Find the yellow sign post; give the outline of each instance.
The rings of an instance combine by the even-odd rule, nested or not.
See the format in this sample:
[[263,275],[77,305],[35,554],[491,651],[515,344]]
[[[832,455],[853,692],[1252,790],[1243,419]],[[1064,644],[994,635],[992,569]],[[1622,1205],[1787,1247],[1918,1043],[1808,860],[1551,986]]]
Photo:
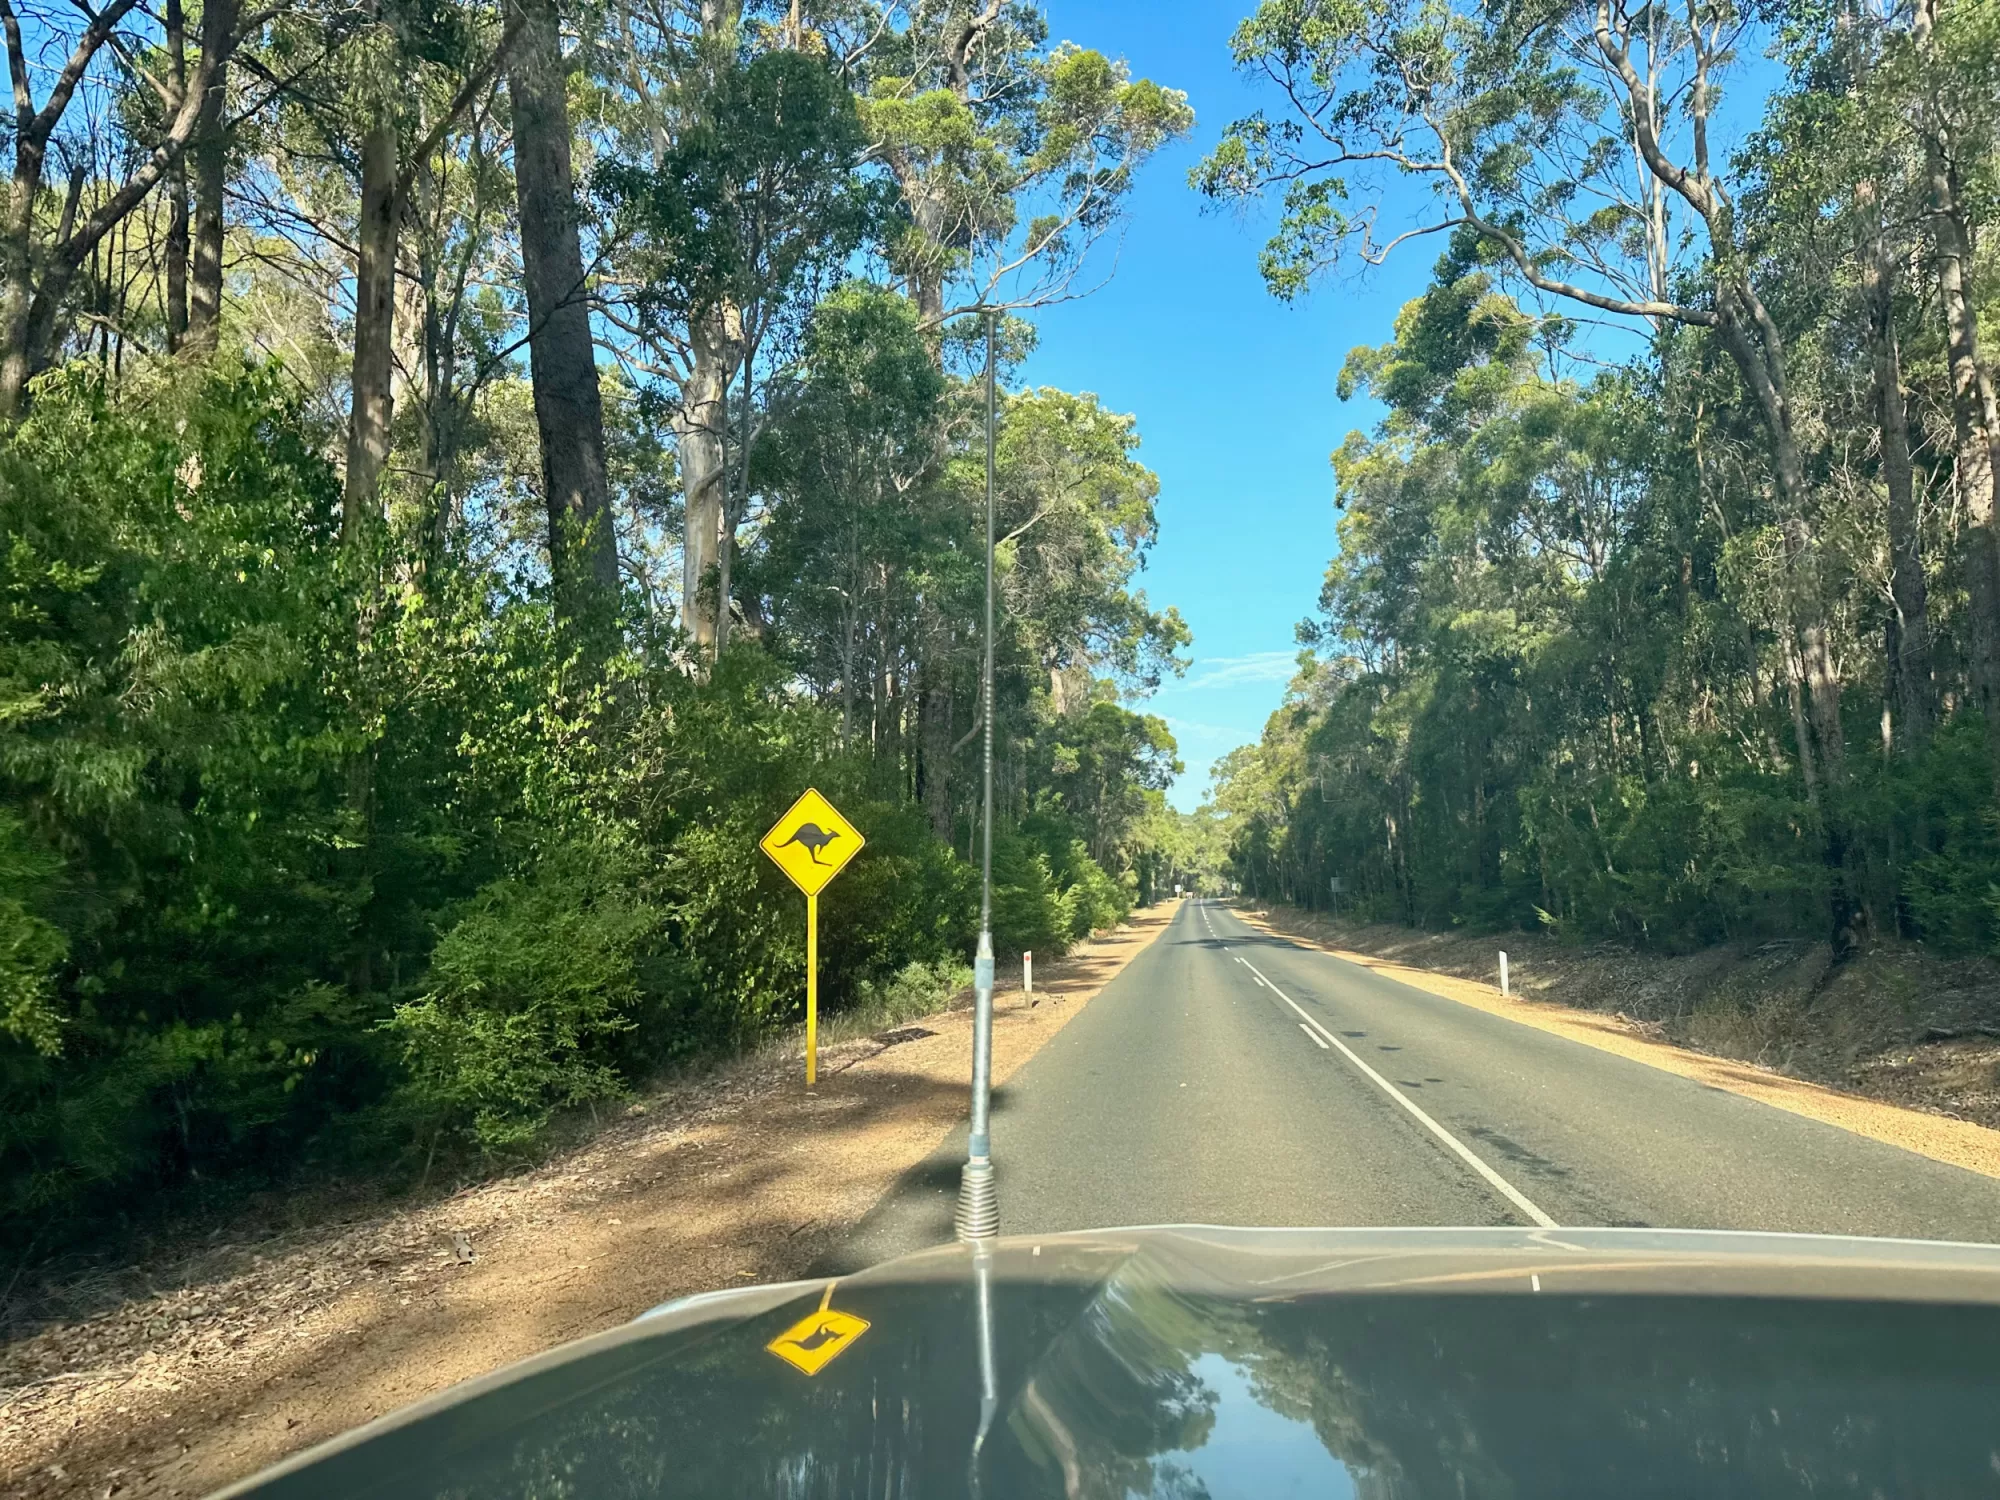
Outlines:
[[819,892],[858,854],[865,843],[863,836],[817,791],[809,788],[761,840],[760,847],[807,896],[807,1006],[806,1081],[809,1087],[816,1083],[817,1045],[817,904]]

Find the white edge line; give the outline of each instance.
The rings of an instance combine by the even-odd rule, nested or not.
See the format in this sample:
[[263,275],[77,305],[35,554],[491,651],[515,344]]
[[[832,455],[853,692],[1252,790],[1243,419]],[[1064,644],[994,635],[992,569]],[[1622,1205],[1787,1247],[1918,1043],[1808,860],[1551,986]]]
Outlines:
[[1246,966],[1275,994],[1296,1013],[1310,1032],[1342,1053],[1344,1057],[1424,1126],[1540,1228],[1557,1229],[1559,1225],[1503,1177],[1336,1037],[1327,1032],[1309,1015],[1246,960]]
[[1302,1022],[1301,1029],[1315,1044],[1323,1050],[1328,1049],[1328,1043],[1316,1033],[1313,1029]]

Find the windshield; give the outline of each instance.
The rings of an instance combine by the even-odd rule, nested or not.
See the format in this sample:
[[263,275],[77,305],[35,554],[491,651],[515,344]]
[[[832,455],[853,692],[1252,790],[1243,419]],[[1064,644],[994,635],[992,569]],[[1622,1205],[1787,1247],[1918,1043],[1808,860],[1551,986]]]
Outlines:
[[[1910,1386],[1988,1269],[1913,1299],[1909,1244],[2000,1245],[2000,16],[1995,0],[1502,4],[1458,0],[279,0],[0,8],[15,107],[0,235],[0,1491],[43,1497],[208,1494],[423,1401],[660,1313],[662,1376],[571,1405],[589,1360],[544,1371],[588,1448],[659,1399],[680,1431],[793,1422],[792,1397],[850,1419],[863,1375],[900,1401],[981,1381],[973,1424],[1057,1465],[1038,1391],[1103,1487],[1221,1493],[1214,1450],[1301,1449],[1257,1489],[1392,1472],[1410,1493],[1540,1491],[1594,1419],[1658,1436],[1601,1453],[1600,1487],[1686,1473],[1911,1492],[1897,1456],[1972,1417],[1983,1366]],[[1512,1262],[1480,1335],[1574,1364],[1592,1337],[1660,1350],[1566,1395],[1497,1358],[1454,1386],[1453,1301],[1329,1286],[1288,1325],[1262,1272],[1150,1302],[1145,1441],[1082,1431],[1121,1406],[1061,1351],[1131,1268],[1056,1275],[1065,1236],[1152,1228],[1496,1232],[1568,1266],[1579,1234],[1624,1233],[1652,1277],[1674,1234],[1835,1236],[1878,1242],[1868,1279],[1722,1291],[1636,1282],[1534,1313],[1552,1270]],[[915,1345],[837,1289],[944,1248],[1011,1349]],[[454,1462],[517,1473],[548,1434],[502,1400]],[[681,1357],[771,1366],[689,1397]],[[1745,1426],[1757,1392],[1800,1443],[1759,1449]],[[1823,1316],[1876,1352],[1805,1353]],[[1522,1437],[1521,1389],[1575,1417]],[[1045,1327],[1037,1277],[1084,1298]],[[753,1316],[727,1294],[794,1287]]]

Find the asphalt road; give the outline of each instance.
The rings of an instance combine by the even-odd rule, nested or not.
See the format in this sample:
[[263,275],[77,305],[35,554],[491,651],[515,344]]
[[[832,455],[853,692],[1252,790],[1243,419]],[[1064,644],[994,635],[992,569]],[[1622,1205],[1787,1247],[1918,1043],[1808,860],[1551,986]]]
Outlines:
[[[1448,1000],[1252,929],[1224,905],[1189,901],[1166,930],[995,1095],[993,1135],[1004,1234],[1162,1223],[1304,1226],[1545,1224],[1753,1229],[2000,1242],[2000,1182]],[[825,1269],[847,1270],[950,1239],[952,1202],[966,1139],[962,1128],[860,1224]]]

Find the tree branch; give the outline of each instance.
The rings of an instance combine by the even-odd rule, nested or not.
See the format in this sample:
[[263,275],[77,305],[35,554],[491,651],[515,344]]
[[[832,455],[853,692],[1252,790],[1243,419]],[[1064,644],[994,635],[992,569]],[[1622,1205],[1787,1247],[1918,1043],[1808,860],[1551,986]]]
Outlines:
[[440,144],[465,110],[471,107],[495,76],[522,29],[526,13],[514,6],[492,55],[483,66],[470,75],[450,103],[444,114],[411,152],[408,160],[399,173],[394,191],[398,200],[407,197],[419,166]]

